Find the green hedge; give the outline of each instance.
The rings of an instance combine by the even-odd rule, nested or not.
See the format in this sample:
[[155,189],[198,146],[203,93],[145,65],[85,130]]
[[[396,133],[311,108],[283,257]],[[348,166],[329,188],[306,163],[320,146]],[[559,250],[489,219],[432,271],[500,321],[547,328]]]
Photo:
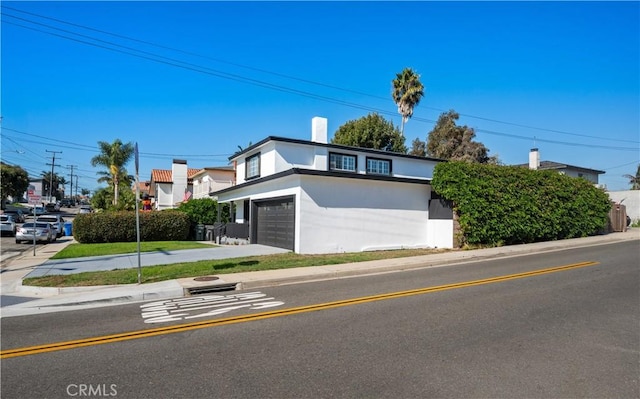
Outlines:
[[[73,221],[72,232],[75,240],[81,243],[137,242],[136,225],[136,216],[135,211],[118,211],[116,212],[105,212],[85,214],[78,214]],[[182,212],[170,210],[162,211],[140,212],[140,241],[163,241],[186,240],[189,235],[190,223],[189,216]]]
[[439,163],[435,168],[432,183],[433,189],[444,198],[453,202],[460,226],[461,244],[504,245],[582,237],[596,234],[606,226],[611,205],[608,195],[585,179],[566,176],[554,171],[531,170],[523,167],[474,164],[459,162]]

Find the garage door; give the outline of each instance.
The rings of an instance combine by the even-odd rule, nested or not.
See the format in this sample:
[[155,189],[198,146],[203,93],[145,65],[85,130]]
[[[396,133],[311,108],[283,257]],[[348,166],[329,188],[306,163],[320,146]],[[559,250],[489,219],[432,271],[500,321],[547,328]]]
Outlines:
[[265,245],[294,250],[295,211],[293,197],[285,197],[285,198],[256,201],[253,202],[253,222],[255,238],[254,242]]

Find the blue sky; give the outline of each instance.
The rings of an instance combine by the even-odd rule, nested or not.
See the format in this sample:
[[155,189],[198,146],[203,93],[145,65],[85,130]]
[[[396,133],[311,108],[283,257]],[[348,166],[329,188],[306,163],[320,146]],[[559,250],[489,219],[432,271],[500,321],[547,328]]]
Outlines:
[[[138,143],[140,154],[140,180],[149,180],[152,169],[170,169],[172,158],[186,159],[190,168],[227,165],[229,155],[270,135],[302,139],[311,138],[311,120],[315,115],[328,118],[330,139],[342,124],[376,111],[400,126],[400,118],[390,95],[392,78],[406,66],[417,70],[425,87],[425,96],[404,129],[408,148],[414,138],[426,139],[440,113],[453,109],[462,115],[457,124],[476,128],[476,138],[505,164],[527,163],[530,148],[539,147],[541,159],[607,171],[599,180],[613,191],[630,187],[623,174],[634,174],[640,159],[640,2],[22,2],[2,1],[1,68],[2,161],[23,166],[33,176],[50,170],[52,151],[57,151],[55,172],[68,177],[73,164],[81,187],[93,190],[101,186],[89,159],[98,154],[97,141]],[[127,167],[134,174],[133,161]]]

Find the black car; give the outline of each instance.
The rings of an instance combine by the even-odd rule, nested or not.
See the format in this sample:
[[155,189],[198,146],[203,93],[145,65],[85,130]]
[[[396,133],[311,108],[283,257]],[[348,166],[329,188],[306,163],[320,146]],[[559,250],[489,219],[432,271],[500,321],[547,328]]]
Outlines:
[[73,200],[66,198],[67,199],[62,199],[60,202],[60,206],[63,207],[71,207],[75,206],[75,202]]

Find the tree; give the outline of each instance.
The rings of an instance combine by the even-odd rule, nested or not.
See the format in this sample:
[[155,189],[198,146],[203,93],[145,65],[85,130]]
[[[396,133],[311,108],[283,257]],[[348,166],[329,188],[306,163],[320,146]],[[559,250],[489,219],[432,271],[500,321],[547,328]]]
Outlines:
[[112,187],[104,187],[96,190],[91,198],[91,205],[96,209],[107,209],[113,202]]
[[[43,193],[47,198],[51,197],[62,198],[63,188],[61,191],[60,186],[64,187],[64,184],[66,184],[66,179],[62,176],[58,175],[57,173],[53,173],[53,174],[49,171],[42,171],[41,175],[43,179]],[[50,183],[53,187],[49,188]]]
[[28,174],[24,169],[19,166],[14,166],[3,163],[0,163],[0,198],[3,202],[9,195],[14,199],[23,197],[24,193],[28,190],[29,182]]
[[404,144],[405,140],[393,123],[384,119],[384,118],[375,112],[359,119],[349,121],[339,127],[331,141],[333,144],[337,144],[365,148],[369,148],[393,152],[406,153],[407,150]]
[[640,163],[637,168],[635,176],[628,174],[626,174],[622,177],[629,179],[629,183],[631,186],[631,190],[640,190]]
[[119,193],[120,201],[116,204],[114,201],[114,197],[113,186],[99,188],[95,191],[91,199],[91,204],[95,209],[99,209],[111,211],[128,210],[134,210],[136,201],[135,194],[130,190],[123,190]]
[[[117,178],[119,185],[123,185],[128,187],[132,185],[135,179],[134,175],[129,175],[125,168],[121,168],[117,173]],[[109,172],[105,171],[100,171],[96,173],[101,176],[97,180],[98,183],[106,183],[113,188],[114,179],[110,171]],[[119,198],[121,193],[119,192]]]
[[398,107],[398,111],[402,116],[401,136],[404,134],[404,125],[413,114],[413,110],[419,103],[424,94],[424,85],[419,81],[420,76],[410,68],[406,68],[400,73],[396,74],[396,78],[392,82],[392,96],[393,100]]
[[423,157],[426,157],[426,143],[418,138],[415,138],[412,143],[412,147],[408,154],[411,155]]
[[53,192],[55,197],[59,199],[64,198],[64,188],[67,183],[65,177],[61,176],[57,176],[57,185],[55,188],[54,192]]
[[113,204],[117,205],[119,194],[119,188],[120,180],[123,175],[127,175],[126,171],[124,167],[130,160],[134,153],[134,145],[130,142],[125,144],[124,145],[120,139],[116,139],[113,143],[110,144],[106,142],[100,141],[98,143],[100,154],[92,158],[91,161],[92,166],[102,166],[108,168],[108,173],[111,177],[111,182],[114,194],[113,199]]
[[487,156],[489,151],[482,143],[473,141],[475,134],[474,129],[467,126],[457,126],[455,121],[459,119],[459,114],[453,110],[442,113],[432,131],[428,134],[427,145],[427,155],[431,157],[459,161],[464,161],[476,163],[487,163],[496,164],[500,162],[496,156],[492,157]]

